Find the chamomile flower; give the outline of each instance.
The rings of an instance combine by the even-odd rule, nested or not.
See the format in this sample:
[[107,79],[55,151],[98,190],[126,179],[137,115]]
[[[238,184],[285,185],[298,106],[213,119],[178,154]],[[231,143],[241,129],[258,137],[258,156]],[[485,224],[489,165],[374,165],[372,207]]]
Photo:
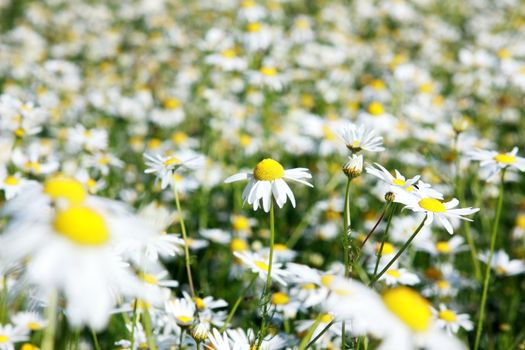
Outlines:
[[171,299],[166,302],[165,307],[166,311],[169,316],[174,318],[175,322],[180,326],[189,326],[193,324],[195,311],[196,311],[194,303],[184,298],[177,298],[175,299]]
[[[503,250],[499,250],[494,253],[491,262],[491,268],[495,271],[498,276],[511,276],[524,273],[525,271],[525,261],[517,259],[510,259],[508,254]],[[480,254],[480,260],[486,263],[488,260],[488,253]]]
[[37,331],[41,330],[46,327],[47,323],[39,313],[35,312],[19,312],[12,317],[12,323],[18,327],[22,329],[26,329],[29,331]]
[[370,152],[380,152],[384,151],[383,142],[383,138],[379,136],[376,136],[375,131],[368,129],[366,129],[364,125],[347,124],[340,132],[340,136],[349,150],[353,152],[358,152],[362,150]]
[[158,154],[154,155],[144,154],[146,160],[145,163],[148,167],[144,172],[147,174],[153,173],[157,176],[157,180],[160,180],[162,189],[164,189],[174,182],[173,176],[175,172],[180,169],[191,169],[200,165],[200,156],[191,151],[176,153],[172,155],[164,156]]
[[471,331],[473,328],[473,323],[470,319],[470,316],[467,314],[459,314],[454,310],[449,308],[444,304],[440,304],[438,310],[431,308],[436,323],[439,328],[446,330],[449,334],[453,334],[458,332],[460,328],[462,328],[467,331]]
[[504,153],[499,153],[495,151],[485,150],[478,149],[467,153],[468,158],[472,160],[480,161],[480,167],[488,169],[488,174],[487,179],[492,179],[497,174],[504,169],[516,169],[522,172],[525,172],[525,158],[517,156],[518,148],[514,147],[510,152]]
[[0,350],[15,350],[15,343],[18,343],[27,340],[27,333],[16,327],[13,327],[12,324],[0,325]]
[[399,268],[395,265],[390,268],[380,277],[379,281],[383,281],[389,286],[394,286],[399,284],[404,285],[414,285],[420,282],[420,280],[418,276],[404,268]]
[[366,166],[366,172],[378,178],[383,181],[391,187],[400,188],[404,189],[405,191],[410,192],[414,190],[414,184],[419,180],[420,176],[418,175],[412,178],[407,180],[398,170],[395,170],[395,176],[392,176],[390,172],[378,163],[375,163],[375,167],[373,166]]
[[279,208],[283,207],[289,197],[293,207],[295,207],[295,198],[291,190],[285,180],[295,181],[313,188],[313,186],[305,180],[312,177],[308,169],[304,168],[296,168],[285,170],[280,163],[270,158],[268,158],[259,162],[254,169],[252,173],[238,173],[227,178],[224,182],[228,183],[245,180],[249,180],[248,184],[245,188],[242,195],[243,200],[253,206],[254,211],[260,207],[260,201],[265,212],[269,212],[272,196]]
[[[263,257],[256,254],[251,253],[247,252],[236,252],[232,253],[254,273],[257,273],[262,281],[266,281],[268,273],[269,267],[268,258]],[[271,274],[272,280],[276,281],[283,286],[287,286],[285,279],[288,274],[286,270],[282,269],[282,264],[273,262],[272,267]]]

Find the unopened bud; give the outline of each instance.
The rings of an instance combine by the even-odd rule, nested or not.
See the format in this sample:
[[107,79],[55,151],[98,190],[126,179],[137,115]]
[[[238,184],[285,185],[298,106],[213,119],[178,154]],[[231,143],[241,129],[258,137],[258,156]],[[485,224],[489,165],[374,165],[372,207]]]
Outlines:
[[352,155],[352,157],[349,157],[349,161],[343,166],[343,171],[348,177],[353,178],[357,177],[361,175],[363,171],[363,156],[361,155]]
[[208,327],[203,323],[199,323],[193,327],[192,330],[192,336],[196,341],[201,342],[207,339],[208,337]]
[[385,201],[389,202],[393,202],[395,199],[395,194],[392,192],[387,192],[385,195]]
[[465,116],[461,116],[461,117],[454,119],[452,123],[453,130],[458,134],[459,134],[467,130],[471,123],[469,118]]

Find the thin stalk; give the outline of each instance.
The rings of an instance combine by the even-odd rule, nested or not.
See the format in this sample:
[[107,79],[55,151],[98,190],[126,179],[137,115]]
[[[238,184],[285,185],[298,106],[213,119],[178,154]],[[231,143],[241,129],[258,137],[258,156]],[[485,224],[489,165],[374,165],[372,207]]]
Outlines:
[[92,329],[91,330],[91,331],[93,339],[94,346],[96,350],[101,350],[100,346],[96,332]]
[[191,263],[190,258],[189,247],[185,225],[182,211],[179,198],[178,192],[176,188],[176,182],[177,181],[173,180],[173,189],[175,197],[175,200],[180,222],[181,230],[184,242],[185,260],[185,264],[191,293],[193,298],[196,297],[191,270]]
[[151,317],[149,313],[149,310],[145,309],[143,313],[143,322],[148,344],[150,350],[157,350],[156,345],[154,337],[152,331]]
[[309,328],[306,335],[303,338],[300,343],[298,350],[304,350],[308,347],[309,343],[309,341],[311,338],[313,334],[319,325],[323,316],[321,312],[318,316],[314,322]]
[[350,210],[350,191],[351,177],[348,177],[345,193],[344,215],[343,238],[342,236],[343,248],[343,253],[344,255],[343,260],[345,268],[345,272],[344,274],[347,278],[349,274],[350,259],[349,252],[349,238],[351,221]]
[[49,296],[48,304],[46,311],[47,327],[45,329],[42,342],[41,349],[44,350],[54,350],[55,335],[56,329],[56,316],[58,300],[58,294],[56,290],[53,290]]
[[389,214],[389,215],[386,228],[382,238],[381,244],[377,253],[377,257],[376,262],[374,269],[373,276],[374,277],[377,275],[378,269],[382,255],[383,250],[385,242],[388,237],[388,233],[391,225],[392,218],[396,209],[398,207],[394,204]]
[[381,271],[379,274],[373,277],[369,285],[369,286],[373,286],[376,281],[391,267],[408,247],[412,241],[420,231],[424,225],[425,221],[426,221],[427,215],[425,215],[425,216],[420,224],[414,232],[401,248],[398,252]]
[[380,215],[380,216],[375,224],[371,230],[363,241],[361,245],[361,248],[363,248],[366,243],[371,236],[375,231],[381,222],[384,217],[386,211],[389,207],[392,202],[386,202]]
[[479,348],[485,313],[485,309],[487,300],[489,282],[491,274],[491,264],[494,252],[497,239],[498,230],[502,207],[504,194],[504,182],[505,168],[501,173],[499,193],[494,223],[493,225],[491,238],[489,255],[486,264],[485,276],[483,286],[483,288],[480,306],[480,311],[476,331],[476,335],[474,349],[475,350]]
[[270,207],[270,249],[269,255],[268,270],[265,288],[263,292],[262,300],[263,306],[263,316],[261,324],[261,333],[257,345],[257,349],[259,349],[266,334],[267,330],[267,324],[268,312],[270,300],[271,278],[271,271],[272,267],[274,246],[275,234],[274,204],[272,199]]
[[312,346],[320,337],[326,333],[330,327],[334,324],[334,320],[331,321],[331,322],[326,325],[316,337],[309,342],[305,349],[305,350]]
[[135,299],[133,310],[131,330],[131,349],[135,348],[134,347],[135,341],[135,334],[136,324],[138,321],[139,315],[137,311],[139,300],[137,299]]
[[243,299],[247,291],[251,290],[252,287],[254,283],[257,280],[258,276],[259,275],[254,275],[249,284],[241,293],[237,299],[230,312],[228,315],[226,320],[220,330],[221,334],[227,328],[231,321],[236,311]]

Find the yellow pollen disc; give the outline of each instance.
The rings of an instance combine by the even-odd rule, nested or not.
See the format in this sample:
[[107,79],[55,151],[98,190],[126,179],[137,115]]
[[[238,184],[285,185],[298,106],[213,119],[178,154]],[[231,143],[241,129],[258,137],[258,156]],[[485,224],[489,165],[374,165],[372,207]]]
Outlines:
[[222,56],[226,58],[232,58],[236,57],[236,51],[233,49],[229,49],[222,51]]
[[79,245],[94,246],[100,245],[106,243],[109,239],[109,232],[105,222],[102,216],[93,210],[89,208],[81,206],[75,206],[58,212],[54,219],[53,225],[56,231]]
[[300,19],[296,21],[295,24],[299,29],[309,29],[310,27],[309,22],[305,19]]
[[408,192],[412,192],[414,189],[414,187],[412,186],[408,186],[408,187],[404,189]]
[[4,184],[14,186],[18,184],[19,182],[19,181],[16,177],[12,176],[7,176],[4,180]]
[[384,114],[384,108],[382,104],[379,102],[375,101],[371,103],[370,103],[368,107],[368,112],[374,116],[378,116]]
[[17,128],[14,133],[15,133],[16,136],[21,138],[22,137],[25,135],[25,131],[21,128]]
[[28,343],[24,343],[21,347],[20,350],[38,350],[40,349],[36,346]]
[[313,290],[317,289],[317,286],[313,283],[305,283],[307,284],[303,284],[301,288],[305,290]]
[[143,274],[142,278],[146,283],[154,285],[158,285],[158,280],[154,275],[150,274]]
[[432,198],[425,198],[421,200],[420,200],[418,204],[422,208],[428,211],[438,213],[446,212],[446,208],[442,202],[436,199]]
[[495,270],[498,275],[504,275],[506,274],[506,270],[503,266],[499,265],[495,267]]
[[181,162],[178,158],[174,157],[171,157],[164,161],[164,165],[167,166],[173,165],[176,164],[180,164]]
[[329,208],[326,212],[326,218],[329,220],[335,220],[340,218],[341,214],[333,209],[331,209]]
[[503,48],[498,51],[498,56],[503,59],[512,57],[511,56],[511,52],[507,49]]
[[386,272],[386,273],[391,276],[395,278],[400,278],[401,274],[400,274],[399,270],[395,269],[391,269]]
[[272,294],[272,303],[276,305],[284,305],[289,303],[289,296],[285,293],[279,292]]
[[176,131],[171,137],[172,142],[178,145],[182,144],[183,143],[188,139],[188,135],[185,133],[180,131]]
[[268,158],[259,162],[254,169],[253,174],[256,180],[263,181],[271,181],[275,180],[280,179],[284,176],[284,169],[282,165],[278,162],[270,158]]
[[250,227],[249,219],[247,217],[243,216],[235,216],[232,221],[233,229],[237,231],[244,231],[249,229]]
[[255,264],[257,267],[265,271],[268,271],[269,267],[268,264],[263,261],[256,261]]
[[404,187],[406,183],[405,180],[395,178],[393,181],[393,184],[403,187]]
[[106,156],[102,156],[98,159],[98,163],[101,165],[106,165],[110,164],[111,160],[111,158],[109,156],[105,155]]
[[440,241],[436,243],[436,250],[440,253],[449,253],[451,252],[451,248],[448,242],[442,241]]
[[274,245],[274,250],[277,251],[287,251],[287,249],[288,249],[286,245],[277,243],[277,244]]
[[250,8],[255,6],[256,5],[255,1],[251,0],[245,0],[241,2],[241,7],[246,8]]
[[525,229],[525,215],[520,213],[516,219],[516,226],[520,228]]
[[382,80],[378,79],[374,79],[370,84],[370,86],[377,90],[381,90],[385,89],[385,84]]
[[49,196],[54,199],[64,198],[68,200],[70,204],[78,204],[82,203],[85,199],[87,195],[86,191],[82,184],[78,181],[72,178],[67,177],[63,176],[56,176],[47,180],[44,185],[44,192]]
[[495,160],[500,163],[507,164],[514,164],[516,161],[516,157],[508,154],[499,154],[495,156],[494,155],[494,160]]
[[336,135],[334,133],[329,127],[325,125],[322,129],[324,136],[327,140],[334,140],[336,139]]
[[246,27],[246,30],[249,32],[258,32],[260,31],[262,27],[260,23],[258,22],[251,22],[253,23],[249,23]]
[[268,67],[264,66],[260,68],[260,72],[264,75],[269,76],[276,76],[277,74],[277,70],[273,67]]
[[453,311],[449,310],[443,310],[439,312],[438,317],[443,320],[448,322],[452,322],[456,321],[457,318],[455,313]]
[[[387,242],[385,242],[383,246],[382,253],[383,255],[387,255],[392,254],[395,250],[394,246],[391,244]],[[376,252],[379,252],[381,248],[381,246],[379,243],[376,248]]]
[[177,316],[176,318],[180,323],[187,324],[191,323],[193,319],[192,317],[183,315],[184,316]]
[[449,288],[450,287],[450,283],[446,280],[438,280],[436,283],[437,287],[440,289],[444,290]]
[[198,297],[194,297],[193,300],[198,310],[202,310],[206,307],[205,306],[203,299]]
[[385,292],[382,297],[384,302],[388,309],[392,312],[408,326],[413,330],[418,332],[427,330],[429,328],[432,316],[431,310],[428,301],[419,295],[418,293],[411,289],[406,287],[396,287]]
[[39,330],[42,328],[41,324],[37,322],[28,322],[26,325],[26,327],[30,330],[34,331]]
[[174,98],[169,98],[165,100],[164,100],[163,104],[164,108],[169,109],[175,109],[180,107],[181,106],[181,102],[178,99]]
[[243,251],[247,250],[248,247],[246,242],[243,240],[236,238],[231,241],[230,248],[233,251]]
[[326,274],[321,277],[321,284],[326,287],[329,287],[332,282],[334,279],[334,275]]
[[327,314],[323,314],[320,318],[320,322],[324,323],[328,323],[332,321],[333,320],[333,316],[329,314],[325,313]]
[[157,149],[162,145],[162,141],[158,139],[154,138],[148,141],[148,148],[153,149]]
[[252,142],[252,138],[250,135],[246,134],[241,134],[239,137],[239,141],[240,145],[245,147],[249,146]]
[[27,170],[36,172],[40,172],[41,168],[41,165],[37,162],[36,162],[29,161],[24,164],[24,168]]
[[7,343],[9,341],[9,337],[6,335],[0,335],[0,344],[3,343]]

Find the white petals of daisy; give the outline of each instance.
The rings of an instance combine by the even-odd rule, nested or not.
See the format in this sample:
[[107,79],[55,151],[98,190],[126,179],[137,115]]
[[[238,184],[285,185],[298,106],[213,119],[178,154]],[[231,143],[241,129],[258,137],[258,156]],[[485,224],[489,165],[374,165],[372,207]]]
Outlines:
[[467,153],[467,157],[472,160],[479,161],[481,167],[487,169],[488,173],[487,176],[487,180],[491,179],[502,170],[507,168],[516,169],[522,172],[525,172],[525,158],[517,156],[518,148],[514,147],[511,152],[503,153],[499,153],[495,151],[485,150],[475,150]]
[[344,142],[349,150],[353,152],[357,152],[362,150],[370,152],[380,152],[384,151],[383,142],[383,138],[379,136],[376,136],[375,131],[370,129],[365,128],[363,125],[356,126],[355,124],[349,124],[343,128],[339,135]]

